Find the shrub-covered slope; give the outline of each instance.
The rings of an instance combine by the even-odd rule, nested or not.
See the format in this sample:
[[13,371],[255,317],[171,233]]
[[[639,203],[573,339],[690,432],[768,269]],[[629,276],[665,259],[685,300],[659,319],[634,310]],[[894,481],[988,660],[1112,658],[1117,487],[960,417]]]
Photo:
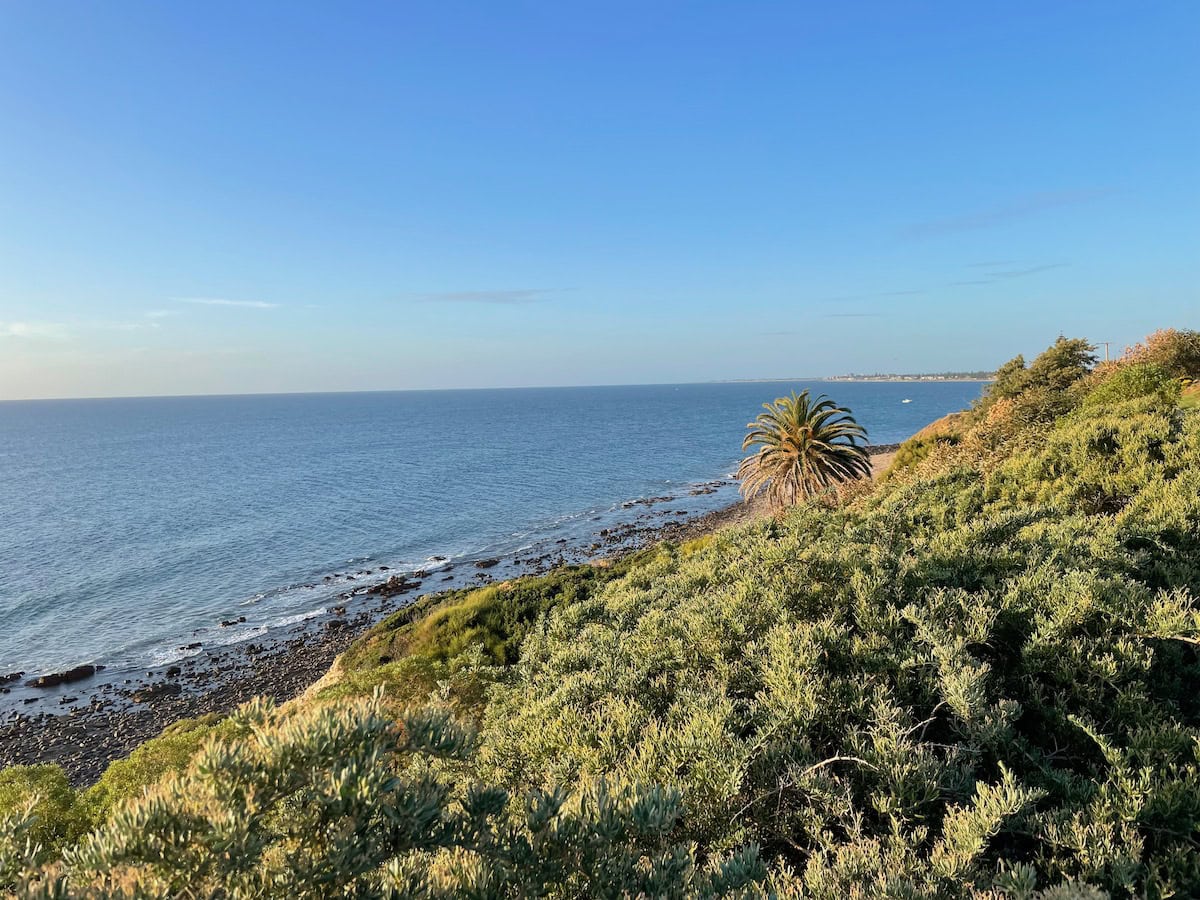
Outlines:
[[1198,613],[1193,594],[1200,582],[1200,419],[1137,400],[1126,406],[1068,417],[988,472],[953,462],[849,510],[802,509],[785,521],[723,534],[703,553],[642,568],[586,603],[560,609],[524,643],[520,680],[499,692],[487,711],[483,755],[489,777],[524,786],[613,778],[675,786],[685,797],[689,834],[704,847],[758,841],[792,886],[815,896],[841,897],[868,885],[884,893],[951,895],[965,887],[1081,879],[1115,892],[1179,896],[1200,893],[1200,860],[1193,833],[1200,822]]
[[[285,710],[251,709],[223,725],[187,770],[117,811],[80,842],[71,799],[48,771],[37,770],[43,808],[68,824],[23,833],[60,844],[42,851],[0,837],[0,878],[25,878],[23,890],[63,896],[191,890],[204,896],[702,896],[762,894],[805,897],[1200,897],[1200,418],[1185,384],[1200,375],[1200,335],[1162,331],[1117,364],[1097,367],[1085,342],[1062,339],[1029,365],[1019,358],[1004,367],[986,400],[954,420],[954,439],[933,442],[902,459],[885,483],[846,502],[822,502],[682,548],[661,547],[610,570],[571,569],[497,588],[444,596],[382,624],[345,656],[340,680]],[[130,770],[111,781],[105,804],[141,785]]]

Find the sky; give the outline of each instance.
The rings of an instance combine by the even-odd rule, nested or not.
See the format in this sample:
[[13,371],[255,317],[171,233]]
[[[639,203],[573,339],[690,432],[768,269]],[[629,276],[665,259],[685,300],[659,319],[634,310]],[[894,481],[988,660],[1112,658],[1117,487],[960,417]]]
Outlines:
[[1123,347],[1160,326],[1200,328],[1200,2],[1177,2],[735,2],[221,2],[1,0],[0,18],[0,399],[665,382],[983,369],[1045,347],[1061,332]]

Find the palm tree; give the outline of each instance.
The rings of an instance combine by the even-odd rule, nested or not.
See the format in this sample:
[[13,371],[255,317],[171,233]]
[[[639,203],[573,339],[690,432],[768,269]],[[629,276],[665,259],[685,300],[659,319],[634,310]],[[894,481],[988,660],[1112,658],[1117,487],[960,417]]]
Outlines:
[[743,451],[758,445],[759,451],[742,460],[736,476],[742,481],[741,492],[748,500],[765,488],[772,507],[778,510],[814,495],[840,482],[870,476],[871,467],[865,444],[866,430],[851,417],[849,409],[840,407],[823,395],[811,400],[809,390],[764,404],[765,411],[746,427],[752,429],[743,442]]

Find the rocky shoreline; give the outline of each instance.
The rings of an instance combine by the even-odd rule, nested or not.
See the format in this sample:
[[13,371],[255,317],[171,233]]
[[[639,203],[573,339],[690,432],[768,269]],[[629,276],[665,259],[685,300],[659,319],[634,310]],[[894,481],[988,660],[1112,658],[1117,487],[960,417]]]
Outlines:
[[[258,695],[281,702],[294,698],[324,675],[341,652],[381,618],[431,592],[541,573],[560,565],[618,556],[664,540],[681,542],[760,516],[760,504],[738,502],[705,514],[687,517],[682,511],[641,512],[632,521],[597,531],[592,542],[573,546],[560,539],[536,553],[476,560],[455,574],[441,558],[435,571],[389,572],[383,567],[345,576],[355,586],[342,595],[344,602],[281,637],[202,651],[158,672],[146,672],[144,678],[77,668],[71,678],[42,684],[41,711],[29,712],[13,708],[0,724],[0,768],[21,764],[54,763],[62,766],[71,782],[79,787],[96,781],[110,762],[123,757],[174,722],[211,713],[224,714]],[[649,507],[679,498],[665,497],[629,501],[626,508]],[[897,445],[871,447],[872,456],[881,464]],[[730,482],[723,481],[697,486],[690,493],[713,493]],[[43,708],[50,697],[56,697],[57,711]],[[370,575],[384,577],[368,585],[359,582]]]

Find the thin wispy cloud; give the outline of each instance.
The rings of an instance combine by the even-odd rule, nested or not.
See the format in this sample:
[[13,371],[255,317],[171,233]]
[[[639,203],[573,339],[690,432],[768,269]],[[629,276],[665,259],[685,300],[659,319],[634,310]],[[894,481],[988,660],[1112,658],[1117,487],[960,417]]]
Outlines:
[[63,339],[68,336],[65,326],[59,323],[45,322],[6,322],[0,321],[0,338],[25,339]]
[[427,302],[450,303],[473,303],[499,305],[519,305],[540,302],[548,299],[548,295],[555,293],[555,289],[519,289],[517,290],[495,290],[444,292],[422,294],[419,298]]
[[898,297],[917,296],[925,294],[927,290],[907,289],[855,295],[843,295],[825,298],[824,303],[846,303],[867,301]]
[[1027,195],[1002,206],[967,214],[912,224],[901,231],[902,237],[917,238],[951,234],[987,228],[1030,217],[1050,210],[1088,203],[1112,195],[1113,189],[1092,189],[1087,190],[1048,192]]
[[[1057,269],[1068,267],[1070,263],[1062,262],[1037,265],[1023,268],[1002,270],[984,273],[985,278],[977,279],[960,280],[949,282],[949,286],[967,286],[988,285],[1003,281],[1026,277]],[[970,267],[977,267],[977,264],[970,264]]]
[[1022,277],[1056,269],[1067,267],[1069,263],[1056,263],[1042,265],[1021,269],[993,272],[988,274],[997,279],[1006,279]]
[[172,299],[176,302],[198,305],[261,309],[271,309],[280,308],[281,304],[263,301],[227,299],[223,298],[188,298],[181,297]]

